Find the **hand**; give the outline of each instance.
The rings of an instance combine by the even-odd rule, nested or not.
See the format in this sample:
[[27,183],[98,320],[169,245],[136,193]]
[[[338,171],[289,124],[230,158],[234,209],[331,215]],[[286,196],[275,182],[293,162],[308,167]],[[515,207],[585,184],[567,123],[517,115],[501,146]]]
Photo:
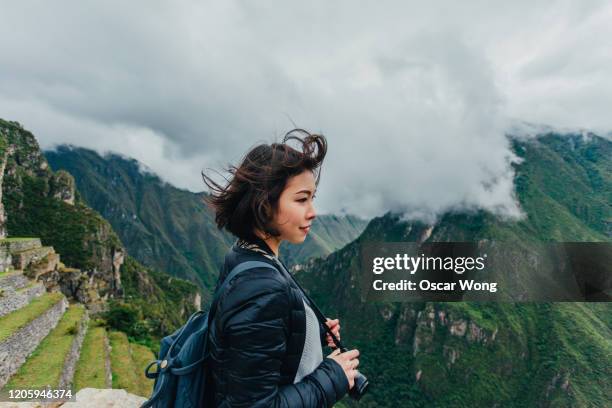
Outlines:
[[327,357],[332,359],[338,363],[342,367],[347,378],[349,382],[349,389],[352,389],[354,385],[354,379],[358,372],[355,368],[359,365],[359,361],[357,358],[359,355],[359,351],[356,349],[350,350],[340,354],[340,349],[336,349]]
[[[339,341],[340,339],[340,331],[339,333],[340,328],[339,319],[331,319],[327,318],[326,324]],[[327,332],[326,337],[327,346],[331,347],[333,349],[337,348],[330,334],[328,333]]]

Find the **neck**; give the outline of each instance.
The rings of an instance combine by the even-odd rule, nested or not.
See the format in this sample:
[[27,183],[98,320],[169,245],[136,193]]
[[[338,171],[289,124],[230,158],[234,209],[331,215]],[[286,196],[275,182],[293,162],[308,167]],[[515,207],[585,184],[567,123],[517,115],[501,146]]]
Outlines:
[[281,239],[277,237],[271,236],[270,236],[266,238],[264,233],[263,235],[258,229],[255,233],[258,237],[264,241],[273,252],[276,257],[279,257],[279,249],[281,241]]

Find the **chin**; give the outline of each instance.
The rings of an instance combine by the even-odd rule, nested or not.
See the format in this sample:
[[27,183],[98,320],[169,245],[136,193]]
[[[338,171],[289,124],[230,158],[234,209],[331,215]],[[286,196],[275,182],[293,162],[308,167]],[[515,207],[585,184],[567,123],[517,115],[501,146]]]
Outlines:
[[300,244],[304,242],[306,237],[306,235],[301,235],[303,236],[294,237],[293,239],[289,240],[290,243],[295,244]]

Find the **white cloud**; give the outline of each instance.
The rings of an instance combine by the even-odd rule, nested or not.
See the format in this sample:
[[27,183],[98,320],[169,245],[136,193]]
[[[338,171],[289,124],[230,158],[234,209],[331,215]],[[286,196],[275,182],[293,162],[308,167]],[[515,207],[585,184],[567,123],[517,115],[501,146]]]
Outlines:
[[346,211],[372,217],[391,208],[426,217],[449,208],[481,206],[509,216],[519,214],[512,195],[510,161],[514,160],[503,135],[510,117],[562,127],[570,126],[612,130],[612,118],[606,110],[612,101],[612,56],[607,43],[612,34],[612,6],[605,2],[450,2],[433,4],[416,2],[276,2],[218,1],[205,2],[66,2],[58,4],[24,1],[4,5],[0,27],[0,117],[19,121],[33,131],[44,147],[66,142],[103,151],[112,150],[136,158],[175,185],[197,191],[204,189],[199,174],[203,167],[218,168],[237,161],[255,142],[277,140],[293,124],[328,135],[330,146],[317,199],[321,212]]

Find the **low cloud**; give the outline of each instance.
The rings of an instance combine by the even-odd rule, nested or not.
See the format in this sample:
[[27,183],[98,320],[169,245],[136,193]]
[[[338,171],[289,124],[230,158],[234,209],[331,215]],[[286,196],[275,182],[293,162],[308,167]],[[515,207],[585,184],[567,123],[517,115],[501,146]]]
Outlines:
[[233,1],[193,2],[108,2],[89,4],[75,1],[58,4],[25,1],[4,6],[0,35],[0,117],[18,121],[34,132],[45,149],[62,142],[134,157],[172,184],[195,191],[204,190],[199,171],[205,168],[219,169],[237,161],[253,144],[278,140],[293,124],[328,136],[330,153],[324,165],[317,201],[320,212],[348,212],[370,217],[391,209],[427,219],[451,208],[485,208],[508,217],[521,215],[512,193],[511,162],[515,159],[504,136],[511,118],[558,126],[586,127],[599,131],[612,129],[612,120],[606,109],[612,101],[612,57],[609,50],[611,6],[605,2],[513,2],[508,4],[379,2],[357,6],[351,2],[312,2],[301,4]]

